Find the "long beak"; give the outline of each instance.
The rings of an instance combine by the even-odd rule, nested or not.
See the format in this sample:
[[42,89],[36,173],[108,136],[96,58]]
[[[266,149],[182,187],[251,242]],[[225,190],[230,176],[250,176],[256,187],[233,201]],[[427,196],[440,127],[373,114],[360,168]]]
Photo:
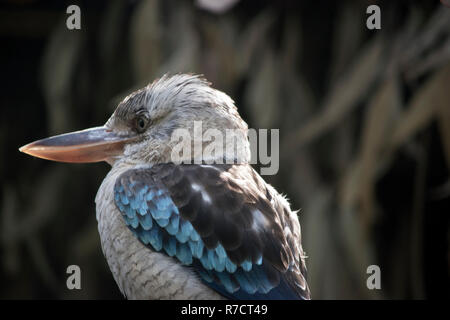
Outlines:
[[126,137],[118,135],[106,127],[96,127],[84,130],[55,136],[33,142],[22,147],[19,150],[30,155],[41,158],[60,162],[83,163],[104,161],[111,158],[122,154],[124,145],[136,137]]

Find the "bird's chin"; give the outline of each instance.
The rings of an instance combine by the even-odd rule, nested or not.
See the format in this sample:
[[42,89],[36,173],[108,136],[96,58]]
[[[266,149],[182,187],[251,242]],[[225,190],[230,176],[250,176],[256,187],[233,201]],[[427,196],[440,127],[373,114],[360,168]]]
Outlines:
[[110,157],[103,160],[106,162],[112,167],[116,164],[120,162],[122,158],[123,157]]
[[75,163],[85,163],[105,161],[114,164],[120,157],[123,153],[125,145],[135,140],[137,136],[132,136],[120,135],[106,127],[102,126],[65,134],[55,136],[36,141],[21,147],[19,150],[32,156],[53,161]]

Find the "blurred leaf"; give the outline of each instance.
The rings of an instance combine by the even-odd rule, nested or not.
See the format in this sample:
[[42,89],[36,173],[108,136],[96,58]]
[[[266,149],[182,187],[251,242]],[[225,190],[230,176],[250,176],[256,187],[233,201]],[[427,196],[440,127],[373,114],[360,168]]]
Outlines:
[[50,131],[53,134],[65,132],[72,127],[70,121],[72,118],[70,109],[72,96],[72,80],[77,69],[77,63],[79,59],[79,54],[81,49],[83,33],[79,32],[72,32],[65,27],[65,20],[63,20],[52,34],[44,53],[42,64],[43,86],[43,90],[48,110]]
[[299,19],[295,17],[288,16],[284,24],[284,28],[282,38],[281,56],[280,59],[282,63],[284,68],[289,70],[293,73],[297,73],[295,69],[299,64],[301,60],[301,54],[302,32],[301,25]]
[[295,196],[295,198],[302,207],[309,205],[309,203],[315,196],[317,191],[325,188],[322,179],[321,179],[319,170],[310,153],[298,153],[294,158],[286,159],[286,161],[290,160],[292,164],[291,166],[284,166],[279,169],[286,172],[289,178],[290,188]]
[[289,144],[293,146],[299,146],[308,143],[336,125],[344,118],[347,113],[353,110],[367,93],[370,87],[378,76],[379,72],[384,44],[381,38],[379,36],[366,47],[356,59],[346,76],[341,77],[325,100],[322,112],[308,121],[304,126],[301,126],[299,130],[291,135],[289,139]]
[[[342,196],[344,207],[354,207],[355,203],[360,200],[362,216],[361,226],[367,231],[373,220],[376,208],[374,191],[376,180],[376,174],[380,167],[382,160],[385,156],[383,153],[385,146],[385,141],[389,140],[398,114],[401,107],[401,100],[396,77],[391,77],[382,84],[370,102],[366,111],[364,122],[362,127],[363,129],[359,153],[356,158],[357,164],[349,167],[349,170],[355,171],[348,174],[346,182],[343,186]],[[347,180],[349,179],[356,179],[355,181]]]
[[163,47],[162,39],[164,30],[160,20],[160,0],[145,0],[138,3],[131,18],[130,35],[131,53],[134,73],[137,83],[147,83],[156,77],[156,73],[163,59],[163,54],[161,51]]
[[101,36],[99,40],[99,44],[98,49],[99,49],[100,61],[105,65],[110,67],[116,54],[115,50],[123,50],[123,46],[119,43],[120,39],[118,35],[123,27],[123,23],[125,19],[126,9],[126,2],[119,0],[110,1],[110,6],[108,6],[104,16],[101,22],[100,31]]
[[393,134],[392,139],[388,140],[388,143],[391,150],[394,150],[406,142],[412,136],[429,124],[431,120],[435,117],[440,108],[448,108],[448,91],[450,80],[450,64],[449,64],[440,70],[436,71],[423,87],[420,88],[411,100],[407,109],[402,116]]
[[257,72],[252,75],[245,97],[245,100],[252,120],[252,124],[259,128],[273,128],[277,127],[280,113],[279,111],[280,91],[279,85],[280,81],[279,64],[278,60],[271,49],[267,49],[263,56],[260,67],[259,67]]
[[408,70],[419,64],[423,58],[423,54],[438,42],[441,43],[442,37],[450,34],[450,10],[443,6],[438,6],[433,16],[429,19],[425,26],[420,29],[421,30],[420,34],[414,37],[414,41],[410,41],[408,47],[403,52],[403,61],[404,69]]
[[230,90],[239,80],[239,70],[235,62],[240,53],[236,49],[238,38],[238,30],[234,19],[227,17],[220,17],[219,21],[215,20],[205,19],[202,23],[203,36],[201,40],[202,46],[198,45],[196,53],[197,58],[195,62],[205,75],[209,81],[211,81],[216,88],[222,88],[222,90]]
[[[298,127],[298,123],[310,116],[316,107],[316,101],[313,93],[307,82],[293,71],[285,69],[282,74],[281,85],[278,104],[278,108],[283,110],[283,112],[278,112],[280,120],[281,120],[286,131],[281,134],[283,134],[291,131]],[[288,153],[282,155],[282,157],[287,157]],[[285,142],[283,139],[283,149]]]
[[387,76],[391,76],[400,72],[407,70],[405,62],[408,58],[409,51],[408,50],[417,37],[418,30],[421,30],[423,14],[417,7],[411,7],[406,20],[402,27],[396,33],[391,36],[389,49],[389,55],[387,63],[387,68],[386,72]]
[[275,18],[273,13],[269,10],[263,11],[257,16],[248,22],[248,24],[242,32],[236,48],[239,48],[239,52],[236,63],[241,74],[245,74],[256,70],[252,70],[252,61],[254,57],[259,55],[262,50],[267,47],[267,34],[270,27],[274,24]]
[[330,84],[334,84],[339,78],[353,57],[357,54],[357,50],[360,46],[365,26],[363,26],[364,19],[358,19],[356,22],[352,17],[360,14],[364,9],[364,4],[359,2],[344,2],[339,7],[335,24],[334,33],[332,40],[332,58],[330,70]]
[[[305,204],[300,214],[300,219],[302,226],[302,241],[303,247],[307,256],[306,263],[308,271],[308,283],[310,287],[313,299],[316,297],[326,298],[327,294],[331,296],[329,289],[324,288],[324,281],[323,277],[327,276],[326,269],[326,265],[335,265],[334,261],[329,260],[332,254],[331,251],[334,249],[329,245],[333,243],[329,229],[329,218],[328,213],[332,207],[332,195],[329,191],[323,190],[315,192],[309,203]],[[316,237],[319,233],[322,237]]]
[[[316,107],[316,103],[314,95],[311,89],[301,73],[297,72],[296,68],[301,58],[301,27],[299,21],[290,16],[285,22],[282,40],[282,45],[279,53],[280,67],[279,73],[283,75],[280,79],[280,91],[278,103],[278,108],[283,110],[283,112],[278,112],[280,118],[287,133],[288,132],[298,127],[298,122],[309,117]],[[284,152],[281,156],[286,158],[289,152]]]
[[165,42],[161,45],[166,49],[163,51],[164,57],[161,64],[158,68],[157,77],[168,72],[172,74],[182,72],[198,72],[198,60],[201,56],[198,31],[197,33],[194,24],[196,19],[195,14],[188,2],[181,2],[177,5],[177,9],[173,11],[170,20],[169,18],[167,28],[161,30],[161,35]]
[[444,65],[450,61],[450,37],[448,37],[447,41],[438,49],[431,52],[428,56],[423,59],[419,61],[408,70],[405,75],[408,81],[415,79],[443,65]]

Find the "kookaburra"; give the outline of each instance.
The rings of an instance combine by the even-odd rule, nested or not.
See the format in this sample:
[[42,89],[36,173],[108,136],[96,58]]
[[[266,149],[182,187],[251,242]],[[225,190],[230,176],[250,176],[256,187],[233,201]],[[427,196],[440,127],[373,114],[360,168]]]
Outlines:
[[[104,126],[51,137],[23,146],[20,151],[45,159],[64,162],[107,162],[112,166],[96,194],[96,214],[102,249],[118,287],[128,299],[310,299],[310,293],[305,277],[306,272],[304,252],[301,243],[301,230],[296,212],[292,211],[286,199],[262,179],[249,163],[250,149],[247,133],[248,127],[239,114],[231,98],[222,92],[212,88],[208,82],[199,76],[180,74],[172,76],[165,76],[126,97],[119,105]],[[195,139],[194,122],[201,122],[203,131],[213,129],[225,136],[228,130],[233,129],[239,141],[236,148],[223,148],[223,152],[213,152],[208,156],[195,147],[174,157],[173,150],[179,147],[180,139],[173,139],[174,133],[181,129],[188,133],[184,138]],[[200,141],[205,146],[212,141]]]

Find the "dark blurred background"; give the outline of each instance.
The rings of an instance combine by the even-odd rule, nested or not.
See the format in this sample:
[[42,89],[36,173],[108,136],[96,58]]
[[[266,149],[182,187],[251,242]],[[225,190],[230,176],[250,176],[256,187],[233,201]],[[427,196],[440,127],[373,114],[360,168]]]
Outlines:
[[[19,152],[19,146],[43,137],[103,124],[123,97],[165,73],[189,72],[200,73],[235,100],[241,114],[252,128],[280,128],[280,173],[264,178],[290,198],[293,208],[300,210],[304,247],[308,256],[308,277],[313,299],[413,299],[449,297],[450,129],[450,10],[438,1],[188,1],[59,1],[9,0],[0,3],[0,93],[0,146],[3,154],[0,160],[0,298],[122,299],[101,251],[95,216],[94,195],[110,167],[105,163],[68,165],[32,158]],[[66,289],[66,267],[73,264],[80,265],[82,272],[82,290]],[[375,3],[381,7],[381,30],[367,30],[366,7]],[[72,3],[81,7],[81,30],[68,30],[66,9]],[[373,264],[380,266],[382,290],[367,290],[367,267]]]

